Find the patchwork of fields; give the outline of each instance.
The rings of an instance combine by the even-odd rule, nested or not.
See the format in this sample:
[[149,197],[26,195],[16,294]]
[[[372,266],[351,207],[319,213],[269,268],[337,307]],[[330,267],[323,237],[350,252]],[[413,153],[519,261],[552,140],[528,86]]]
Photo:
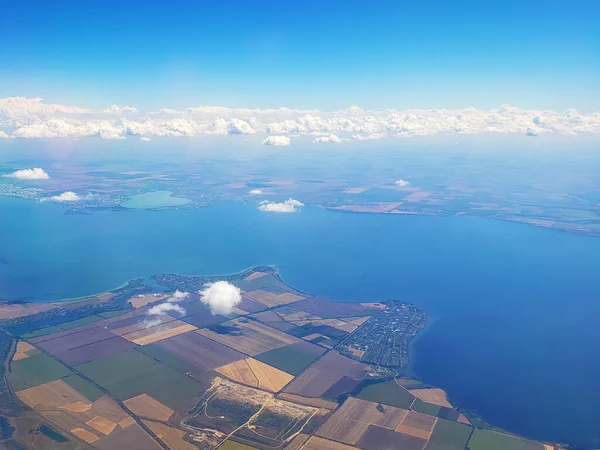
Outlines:
[[[271,269],[259,268],[232,280],[243,292],[242,300],[229,316],[213,315],[194,293],[179,302],[185,312],[171,311],[149,320],[148,311],[168,295],[139,295],[130,301],[133,309],[67,322],[30,333],[20,339],[10,365],[10,381],[19,401],[46,420],[67,443],[53,442],[53,448],[209,450],[261,449],[306,450],[399,449],[414,450],[491,450],[500,449],[549,450],[554,448],[489,430],[476,429],[465,415],[451,406],[444,392],[412,380],[400,379],[360,361],[361,353],[344,356],[335,348],[376,314],[385,313],[386,304],[352,304],[336,302],[297,291],[284,284]],[[177,283],[177,276],[169,276],[171,283]],[[188,276],[184,281],[188,285],[194,281]]]

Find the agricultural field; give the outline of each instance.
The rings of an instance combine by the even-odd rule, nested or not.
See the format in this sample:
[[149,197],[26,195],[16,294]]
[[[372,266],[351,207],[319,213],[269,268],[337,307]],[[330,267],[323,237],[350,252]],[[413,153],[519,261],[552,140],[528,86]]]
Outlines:
[[472,450],[543,450],[546,448],[541,444],[491,430],[487,430],[475,429],[468,443],[469,449]]
[[388,380],[390,381],[372,383],[367,385],[359,391],[356,397],[361,399],[406,409],[410,409],[411,405],[413,404],[415,397],[403,387],[397,384],[395,380]]
[[[362,341],[385,315],[392,317],[395,310],[415,313],[402,315],[422,326],[425,314],[404,303],[341,303],[295,291],[280,280],[272,269],[245,271],[243,277],[227,276],[244,291],[241,301],[229,316],[213,315],[194,292],[179,303],[186,311],[182,317],[175,312],[148,319],[150,305],[169,297],[170,293],[152,294],[143,291],[122,299],[126,307],[98,313],[35,330],[17,344],[8,367],[10,384],[30,416],[25,427],[12,420],[20,433],[19,442],[31,449],[33,441],[52,450],[93,448],[139,450],[167,448],[174,450],[263,450],[277,448],[283,450],[466,450],[498,450],[546,450],[543,445],[491,431],[475,430],[466,417],[450,405],[444,391],[411,379],[390,379],[392,370],[362,361],[366,348],[373,352],[379,338]],[[161,277],[175,289],[185,290],[185,286],[200,286],[212,277],[186,277],[165,275]],[[406,327],[406,343],[413,337],[416,327]]]
[[286,388],[285,392],[307,397],[320,397],[330,388],[341,379],[345,377],[361,380],[369,366],[360,363],[347,358],[332,350],[307,369]]
[[324,348],[305,342],[300,342],[277,348],[260,354],[255,356],[256,359],[293,375],[297,375],[315,361],[321,354],[325,352]]
[[138,351],[132,349],[110,356],[92,361],[76,367],[83,374],[121,400],[126,400],[145,393],[172,409],[180,408],[187,404],[202,391],[202,385],[196,381]]
[[300,342],[300,340],[291,336],[255,321],[244,318],[239,318],[224,323],[215,325],[205,329],[198,330],[197,333],[247,355],[254,356],[273,349]]

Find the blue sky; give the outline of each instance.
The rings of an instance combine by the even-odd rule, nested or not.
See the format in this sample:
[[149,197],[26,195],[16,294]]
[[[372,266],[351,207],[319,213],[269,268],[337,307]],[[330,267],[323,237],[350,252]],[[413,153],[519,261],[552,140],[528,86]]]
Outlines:
[[525,108],[577,109],[583,112],[600,111],[600,0],[581,0],[573,2],[549,0],[400,2],[303,0],[255,1],[208,0],[159,2],[115,1],[21,1],[4,4],[0,18],[0,96],[41,96],[45,101],[101,108],[113,103],[133,105],[143,109],[178,108],[203,104],[260,108],[286,106],[296,108],[340,109],[354,104],[366,108],[458,108],[470,106],[486,109],[505,103]]

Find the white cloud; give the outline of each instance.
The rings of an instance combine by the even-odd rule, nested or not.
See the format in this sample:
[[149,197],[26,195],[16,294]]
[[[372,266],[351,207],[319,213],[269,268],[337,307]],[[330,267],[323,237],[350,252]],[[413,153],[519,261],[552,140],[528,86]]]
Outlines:
[[538,136],[539,134],[539,132],[532,128],[527,128],[526,132],[524,133],[528,136]]
[[77,194],[71,191],[67,191],[59,195],[43,198],[42,197],[41,201],[66,202],[75,202],[83,200],[85,198],[83,198]]
[[16,171],[13,173],[4,175],[4,177],[8,177],[23,180],[43,180],[51,178],[43,169],[39,168],[34,168],[32,169],[25,169]]
[[305,205],[299,201],[291,198],[281,203],[277,203],[269,201],[262,201],[258,207],[259,211],[268,212],[291,213],[298,212],[297,208]]
[[8,139],[9,137],[9,135],[5,132],[0,130],[0,139]]
[[172,303],[176,303],[185,300],[185,299],[189,298],[189,292],[181,292],[183,291],[176,290],[167,300],[167,302]]
[[200,299],[204,304],[208,305],[213,315],[219,314],[222,315],[226,315],[230,314],[233,308],[241,302],[241,289],[226,281],[219,281],[214,283],[208,283],[204,285],[204,289],[198,292],[200,295]]
[[488,110],[478,110],[474,108],[418,110],[364,110],[355,106],[341,111],[296,110],[287,108],[269,109],[235,109],[216,106],[201,106],[178,111],[161,109],[156,112],[141,112],[132,107],[114,105],[106,109],[95,110],[66,105],[44,103],[41,98],[10,97],[0,99],[0,130],[0,137],[29,138],[29,139],[98,137],[102,139],[123,139],[130,135],[148,139],[155,136],[174,137],[245,135],[262,134],[266,145],[289,145],[294,136],[313,136],[315,142],[339,143],[345,139],[365,140],[392,137],[429,136],[439,134],[509,133],[526,134],[559,133],[565,135],[589,133],[600,134],[600,113],[585,115],[571,109],[561,112],[550,110],[525,110],[507,105]]
[[404,187],[410,185],[410,182],[406,180],[400,179],[395,181],[396,186],[400,187]]
[[171,311],[176,312],[182,316],[186,315],[186,310],[182,306],[169,302],[156,305],[152,307],[148,310],[147,314],[153,316],[161,316],[166,314]]
[[263,193],[264,192],[260,189],[253,189],[249,191],[250,196],[251,195],[262,195]]
[[128,113],[137,113],[137,108],[128,106],[120,107],[117,105],[111,105],[110,107],[104,110],[105,113],[110,114],[116,114],[120,115]]
[[272,136],[268,136],[263,142],[264,145],[277,146],[289,146],[291,143],[291,138],[287,136],[281,135],[276,135]]
[[150,138],[143,136],[140,139],[140,141],[144,142],[148,142],[151,141],[151,138]]
[[315,138],[313,142],[318,143],[335,143],[333,144],[341,143],[343,140],[341,138],[334,134],[330,134],[327,136],[323,136]]

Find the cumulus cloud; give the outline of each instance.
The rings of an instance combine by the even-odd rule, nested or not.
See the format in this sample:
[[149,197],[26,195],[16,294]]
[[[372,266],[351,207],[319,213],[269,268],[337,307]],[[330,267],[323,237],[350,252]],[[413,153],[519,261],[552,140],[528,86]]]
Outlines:
[[137,113],[137,108],[128,106],[120,107],[117,105],[111,105],[110,107],[104,110],[105,113],[110,114],[116,114]]
[[23,180],[43,180],[51,178],[43,169],[39,168],[34,168],[32,169],[24,169],[13,172],[14,173],[4,175],[4,177],[8,177]]
[[171,311],[176,312],[183,316],[186,314],[186,310],[182,306],[169,302],[156,305],[152,307],[148,310],[147,314],[153,316],[162,316],[166,314]]
[[0,130],[0,139],[8,139],[9,137],[9,135],[5,132]]
[[161,317],[171,312],[177,313],[182,317],[186,315],[186,309],[177,303],[189,298],[190,293],[176,290],[172,295],[168,297],[166,301],[150,308],[146,313],[148,317],[143,321],[145,328],[149,328],[157,326],[162,323]]
[[396,186],[400,187],[404,187],[410,185],[410,182],[406,180],[400,179],[395,181]]
[[262,201],[258,207],[259,211],[268,212],[291,213],[298,212],[298,208],[304,206],[304,204],[297,200],[291,198],[283,202],[279,203],[268,201]]
[[85,199],[74,192],[70,191],[67,191],[60,194],[60,195],[43,198],[42,197],[41,201],[66,202],[76,202]]
[[263,142],[264,145],[277,146],[289,146],[291,143],[291,138],[287,136],[281,135],[275,135],[271,136],[268,136]]
[[315,138],[313,142],[318,143],[335,143],[333,144],[341,143],[343,140],[341,138],[334,134],[330,134],[327,136],[323,136]]
[[338,111],[297,110],[287,108],[269,109],[235,109],[216,106],[202,106],[178,110],[163,109],[143,113],[132,107],[113,105],[106,109],[95,110],[66,105],[44,103],[41,98],[10,97],[0,99],[0,130],[0,137],[26,138],[30,139],[98,137],[102,139],[123,139],[130,135],[141,138],[245,135],[264,134],[264,145],[288,146],[294,136],[312,136],[316,143],[335,143],[350,138],[360,141],[388,137],[430,136],[440,134],[509,133],[530,135],[548,133],[558,133],[566,135],[589,133],[600,134],[600,114],[584,115],[571,108],[563,112],[550,110],[526,110],[507,105],[487,110],[479,110],[474,108],[417,110],[363,110],[357,106]]
[[220,281],[213,283],[208,283],[204,285],[204,289],[199,291],[200,299],[204,304],[208,305],[213,315],[219,314],[222,315],[226,315],[230,314],[233,308],[240,303],[242,298],[240,289],[227,281]]
[[260,189],[253,189],[249,191],[250,196],[251,195],[262,195],[263,193],[264,192]]
[[151,138],[150,138],[143,136],[140,139],[140,141],[144,142],[148,142],[151,141]]

